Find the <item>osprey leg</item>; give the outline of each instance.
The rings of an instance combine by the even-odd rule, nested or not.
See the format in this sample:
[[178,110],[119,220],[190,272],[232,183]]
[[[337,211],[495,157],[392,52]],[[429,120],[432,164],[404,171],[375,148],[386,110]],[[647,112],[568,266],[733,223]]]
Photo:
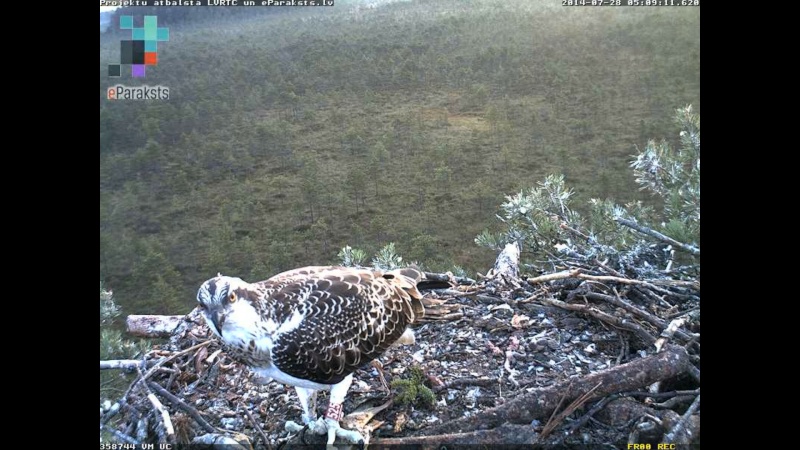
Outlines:
[[303,410],[302,420],[305,425],[316,420],[316,401],[318,390],[299,387],[299,386],[295,388]]
[[[359,432],[341,428],[339,423],[343,417],[343,403],[347,392],[352,383],[352,373],[338,383],[331,387],[329,404],[324,418],[317,418],[314,406],[318,390],[296,387],[297,394],[304,411],[302,418],[309,431],[315,434],[322,435],[327,434],[327,444],[332,446],[337,436],[350,444],[361,445],[366,443],[364,438]],[[305,428],[292,421],[287,421],[284,428],[290,432],[298,432]]]
[[[317,419],[316,412],[316,402],[318,390],[296,386],[295,388],[300,402],[303,409],[302,420],[304,425],[308,427],[311,432],[315,434],[326,434],[328,428],[322,419]],[[287,421],[285,424],[285,429],[290,432],[298,432],[304,428],[293,421]]]
[[339,383],[332,386],[330,396],[328,408],[325,415],[325,422],[327,426],[328,439],[327,444],[332,446],[337,436],[352,444],[364,444],[364,437],[358,432],[341,428],[339,423],[343,417],[343,403],[347,392],[352,383],[353,374],[350,374]]

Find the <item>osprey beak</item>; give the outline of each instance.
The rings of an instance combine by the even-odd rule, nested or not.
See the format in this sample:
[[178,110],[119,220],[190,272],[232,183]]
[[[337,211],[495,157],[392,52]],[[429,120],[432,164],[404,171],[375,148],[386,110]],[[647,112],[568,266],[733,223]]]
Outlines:
[[207,314],[210,321],[213,326],[213,330],[220,338],[222,337],[221,332],[221,326],[224,320],[220,311],[214,311]]

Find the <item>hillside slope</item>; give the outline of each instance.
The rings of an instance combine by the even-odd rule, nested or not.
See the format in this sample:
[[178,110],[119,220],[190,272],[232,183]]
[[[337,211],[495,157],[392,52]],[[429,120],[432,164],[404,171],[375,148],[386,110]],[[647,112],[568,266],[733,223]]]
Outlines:
[[649,138],[669,136],[673,109],[692,103],[699,110],[699,8],[565,8],[524,1],[496,2],[477,0],[403,2],[372,8],[312,8],[248,17],[213,11],[201,21],[171,24],[169,42],[159,44],[159,66],[149,69],[144,83],[171,87],[167,102],[108,102],[105,89],[115,83],[140,84],[131,78],[108,79],[107,64],[118,62],[120,32],[101,34],[100,93],[100,274],[127,313],[183,313],[190,309],[199,281],[219,271],[255,281],[296,265],[332,263],[339,248],[348,244],[373,252],[392,240],[406,260],[419,260],[435,271],[457,264],[471,271],[488,266],[495,255],[473,244],[474,236],[495,221],[494,214],[504,195],[539,181],[548,173],[563,172],[581,199],[610,196],[619,201],[650,200],[637,191],[628,167],[630,155]]

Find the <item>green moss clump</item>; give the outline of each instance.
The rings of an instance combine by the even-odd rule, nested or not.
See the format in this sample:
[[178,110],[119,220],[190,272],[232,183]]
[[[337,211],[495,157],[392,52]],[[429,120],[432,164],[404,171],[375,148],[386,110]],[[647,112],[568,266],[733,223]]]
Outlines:
[[432,408],[435,402],[435,395],[431,389],[425,385],[426,378],[421,368],[417,366],[414,366],[409,369],[410,378],[400,379],[392,381],[391,385],[397,392],[394,399],[395,402],[401,405],[405,405],[412,404],[416,406],[423,406],[428,408]]

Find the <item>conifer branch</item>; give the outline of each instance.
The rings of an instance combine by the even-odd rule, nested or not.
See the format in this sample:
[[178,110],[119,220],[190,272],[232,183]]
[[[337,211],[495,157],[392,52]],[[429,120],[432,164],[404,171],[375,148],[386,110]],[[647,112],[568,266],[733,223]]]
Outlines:
[[626,219],[618,218],[614,220],[618,223],[655,238],[663,242],[670,244],[695,256],[700,256],[700,249],[694,246],[679,242],[665,235],[647,227],[635,223],[635,222]]

